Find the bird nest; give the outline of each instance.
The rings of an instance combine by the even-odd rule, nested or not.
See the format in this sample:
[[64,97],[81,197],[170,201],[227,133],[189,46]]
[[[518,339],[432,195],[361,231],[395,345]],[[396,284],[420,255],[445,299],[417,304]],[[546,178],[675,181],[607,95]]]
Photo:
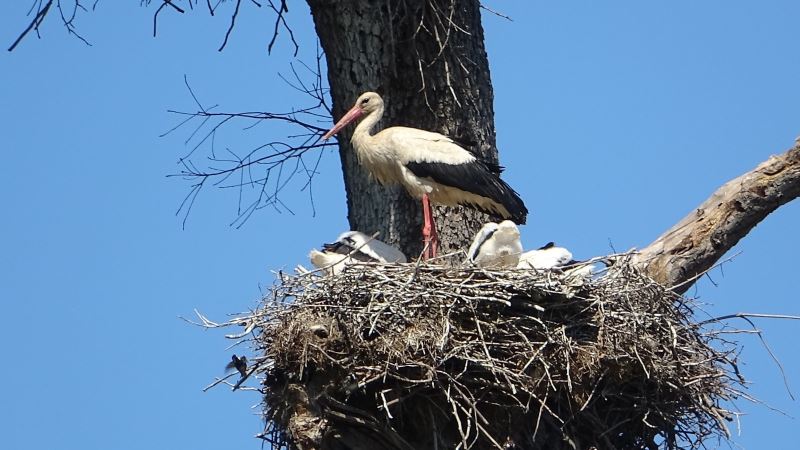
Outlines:
[[252,330],[260,353],[250,373],[261,373],[267,428],[262,436],[278,448],[334,448],[449,449],[453,448],[604,449],[698,448],[710,438],[728,437],[727,423],[734,415],[720,404],[742,394],[734,347],[714,331],[693,321],[693,304],[651,280],[623,258],[592,280],[559,271],[508,270],[500,271],[421,264],[356,264],[333,276],[282,274],[259,310],[236,321]]

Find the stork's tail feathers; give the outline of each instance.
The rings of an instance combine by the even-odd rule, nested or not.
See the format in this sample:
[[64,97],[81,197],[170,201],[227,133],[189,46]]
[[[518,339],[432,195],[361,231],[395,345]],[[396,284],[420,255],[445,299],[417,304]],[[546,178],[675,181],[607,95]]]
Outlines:
[[521,199],[514,192],[516,201],[511,205],[505,205],[511,214],[510,220],[519,225],[524,225],[526,222],[528,211]]

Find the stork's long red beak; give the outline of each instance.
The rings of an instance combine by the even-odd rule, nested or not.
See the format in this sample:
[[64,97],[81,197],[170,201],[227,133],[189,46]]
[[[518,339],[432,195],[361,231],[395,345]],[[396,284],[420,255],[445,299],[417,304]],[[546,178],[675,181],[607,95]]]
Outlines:
[[358,118],[363,114],[363,110],[358,106],[354,106],[322,137],[323,140],[327,140],[334,135],[341,129],[347,125],[354,120]]

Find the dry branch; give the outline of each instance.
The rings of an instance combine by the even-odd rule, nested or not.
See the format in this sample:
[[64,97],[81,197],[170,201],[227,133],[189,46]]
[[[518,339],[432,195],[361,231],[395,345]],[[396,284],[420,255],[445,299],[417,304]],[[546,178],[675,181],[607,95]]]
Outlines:
[[784,154],[771,157],[753,170],[730,181],[721,187],[696,209],[640,252],[633,260],[643,267],[650,276],[664,285],[671,286],[676,293],[685,293],[698,277],[707,271],[729,250],[756,225],[776,209],[800,195],[800,138],[793,147]]

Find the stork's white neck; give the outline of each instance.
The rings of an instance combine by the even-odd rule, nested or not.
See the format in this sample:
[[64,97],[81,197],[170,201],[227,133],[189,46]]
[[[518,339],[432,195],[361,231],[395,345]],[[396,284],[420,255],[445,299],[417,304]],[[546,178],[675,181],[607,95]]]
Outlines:
[[382,103],[379,107],[364,117],[358,124],[355,129],[351,138],[351,142],[358,153],[369,151],[369,147],[372,139],[372,130],[380,119],[381,119],[384,111]]
[[372,135],[372,130],[381,118],[384,111],[383,105],[381,103],[377,108],[363,118],[356,127],[351,138],[351,142],[360,164],[382,185],[400,181],[399,166],[396,162],[396,158],[393,147],[385,142],[387,135],[383,132]]

